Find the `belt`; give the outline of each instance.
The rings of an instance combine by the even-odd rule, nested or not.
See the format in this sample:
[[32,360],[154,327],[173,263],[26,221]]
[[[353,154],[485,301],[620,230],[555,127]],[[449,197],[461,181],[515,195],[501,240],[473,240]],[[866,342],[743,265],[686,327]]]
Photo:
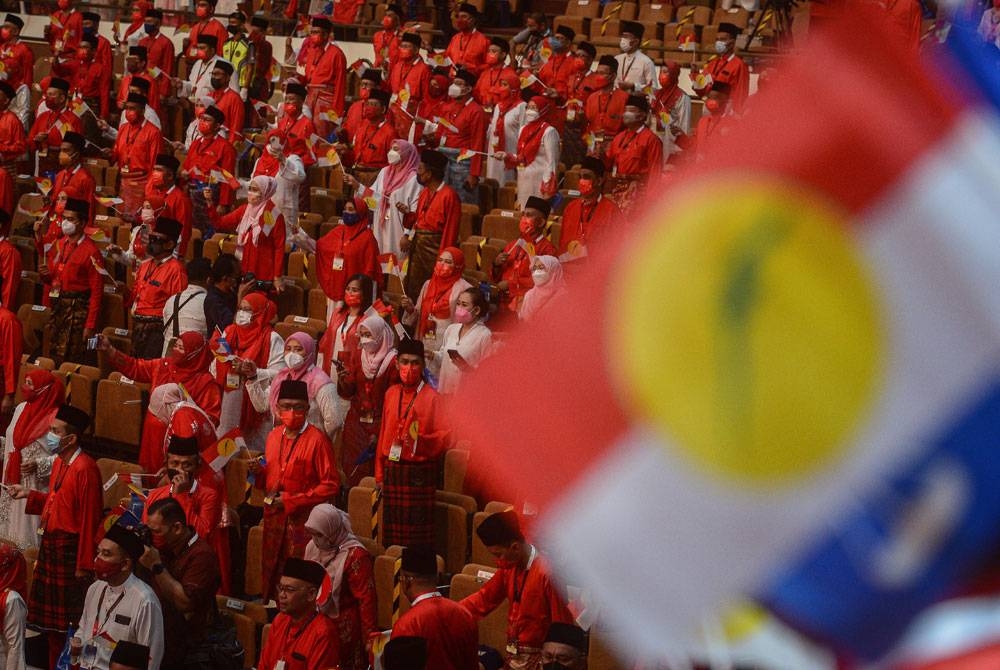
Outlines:
[[153,316],[133,314],[133,320],[139,322],[150,323],[157,322],[161,324],[163,323],[162,316]]
[[90,291],[77,291],[73,292],[69,291],[61,291],[59,295],[60,300],[64,299],[71,300],[90,297]]

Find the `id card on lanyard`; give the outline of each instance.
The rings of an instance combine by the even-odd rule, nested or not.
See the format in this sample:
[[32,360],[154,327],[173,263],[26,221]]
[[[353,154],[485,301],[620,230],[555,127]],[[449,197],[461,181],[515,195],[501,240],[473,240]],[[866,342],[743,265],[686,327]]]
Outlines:
[[76,459],[83,451],[78,447],[71,458],[65,464],[60,470],[59,476],[56,480],[51,492],[50,492],[45,504],[37,533],[39,537],[43,536],[46,528],[47,522],[51,514],[51,509],[56,496],[62,487],[65,478],[70,468]]
[[398,399],[396,438],[390,448],[388,459],[393,462],[400,462],[403,448],[403,442],[408,432],[413,442],[410,457],[415,456],[417,448],[417,432],[419,429],[419,425],[417,421],[409,422],[409,417],[413,407],[424,385],[422,380],[407,407],[405,413],[402,412],[402,391]]
[[265,506],[269,506],[273,504],[276,496],[281,492],[286,468],[293,458],[296,446],[304,431],[297,434],[291,442],[287,456],[283,457],[285,437],[282,435],[282,442],[279,453],[279,458],[280,468],[278,478],[278,482],[275,490],[268,492],[263,501]]

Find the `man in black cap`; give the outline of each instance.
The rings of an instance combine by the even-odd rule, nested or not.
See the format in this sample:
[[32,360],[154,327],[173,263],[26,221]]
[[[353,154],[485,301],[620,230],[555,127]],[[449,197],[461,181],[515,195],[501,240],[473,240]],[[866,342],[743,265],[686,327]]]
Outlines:
[[542,648],[541,660],[543,665],[543,670],[587,670],[587,656],[589,648],[587,633],[573,623],[553,622],[550,627]]
[[88,340],[97,333],[103,292],[103,279],[98,269],[105,267],[100,251],[92,240],[84,234],[84,228],[89,218],[90,209],[86,201],[67,198],[60,224],[62,235],[54,244],[49,263],[40,273],[48,288],[49,299],[52,312],[46,326],[47,355],[60,365],[67,360],[79,363],[93,362],[95,357],[88,347]]
[[186,45],[187,50],[184,55],[190,67],[197,60],[203,56],[199,53],[204,43],[202,37],[213,37],[214,49],[217,51],[229,36],[225,26],[214,16],[217,0],[196,0],[195,5],[195,13],[198,20],[191,28]]
[[120,210],[124,219],[131,222],[136,220],[140,208],[145,198],[145,187],[154,166],[156,156],[161,152],[162,142],[162,132],[145,118],[145,110],[148,102],[145,96],[137,93],[131,93],[127,96],[123,116],[126,123],[120,126],[114,147],[108,154],[109,160],[119,168],[119,186],[118,195],[123,201]]
[[298,155],[305,167],[312,165],[316,159],[308,144],[309,140],[316,131],[313,121],[303,113],[304,103],[309,93],[304,85],[291,82],[285,85],[284,101],[282,110],[283,114],[278,118],[277,130],[282,140],[285,150]]
[[[449,158],[449,164],[446,179],[459,196],[463,203],[475,204],[479,202],[478,183],[483,170],[483,153],[486,149],[486,117],[481,106],[473,99],[472,92],[477,80],[476,75],[466,70],[459,70],[454,76],[448,90],[449,101],[437,122],[425,120],[424,135],[433,135],[429,143],[439,147],[440,151]],[[469,158],[458,159],[464,149],[476,152]]]
[[448,164],[448,158],[437,150],[425,149],[421,154],[416,176],[423,189],[419,196],[415,220],[412,229],[404,231],[400,242],[401,250],[409,255],[409,266],[405,281],[405,293],[410,296],[418,296],[425,282],[431,277],[439,253],[449,246],[456,246],[461,212],[461,200],[453,188],[444,182]]
[[536,196],[530,196],[525,203],[519,224],[520,236],[517,240],[511,241],[500,254],[495,257],[493,268],[493,277],[504,296],[504,304],[513,312],[517,312],[524,294],[533,286],[531,260],[538,255],[558,256],[555,246],[545,237],[546,222],[551,210],[551,202]]
[[436,670],[474,670],[478,665],[478,625],[466,609],[449,598],[442,597],[437,589],[438,579],[438,566],[436,553],[430,547],[405,547],[402,553],[400,571],[400,588],[412,607],[392,626],[392,641],[413,636],[426,640],[427,652],[425,661]]
[[[97,35],[84,35],[81,39],[76,55],[77,66],[71,81],[71,97],[81,97],[94,114],[88,115],[84,125],[95,123],[94,115],[101,119],[107,120],[109,112],[109,96],[112,86],[112,69],[97,59]],[[88,129],[89,134],[93,133],[93,129]]]
[[492,37],[487,51],[485,66],[476,83],[473,90],[473,98],[481,105],[487,115],[492,114],[493,108],[499,102],[498,97],[495,93],[505,75],[513,74],[517,76],[516,71],[507,63],[510,51],[510,46],[507,40],[499,37]]
[[147,646],[127,641],[121,641],[116,645],[114,650],[111,655],[108,666],[109,670],[149,670],[149,663],[150,651]]
[[305,104],[311,111],[313,121],[320,136],[326,138],[332,134],[333,124],[327,117],[331,111],[338,116],[343,117],[345,109],[347,61],[343,51],[330,40],[332,25],[328,18],[320,16],[312,18],[309,37],[303,44],[298,61],[305,64],[305,73],[302,79],[309,91]]
[[228,38],[221,46],[220,53],[221,58],[230,63],[235,72],[233,79],[234,88],[240,92],[248,88],[250,71],[244,65],[248,56],[249,48],[249,43],[246,37],[246,15],[240,11],[234,11],[229,15],[227,28]]
[[[744,60],[735,54],[735,41],[742,31],[734,24],[725,22],[719,24],[715,46],[716,55],[702,71],[693,66],[690,74],[695,94],[703,98],[707,97],[713,82],[721,82],[729,85],[733,109],[737,114],[741,114],[749,93],[750,71]],[[699,73],[705,77],[698,77]]]
[[6,82],[0,81],[0,148],[0,166],[13,176],[17,174],[16,163],[26,153],[28,146],[25,128],[17,114],[9,108],[16,97],[16,91]]
[[647,127],[647,118],[649,110],[649,100],[643,95],[629,95],[622,118],[623,127],[605,151],[604,162],[611,170],[611,195],[624,213],[640,198],[645,187],[650,179],[661,172],[663,163],[663,144],[659,137]]
[[615,57],[619,61],[617,86],[623,90],[645,95],[644,91],[655,88],[657,84],[657,76],[655,64],[652,59],[641,50],[641,45],[644,34],[644,24],[632,21],[620,21],[620,48],[622,52]]
[[69,81],[56,77],[52,77],[46,90],[44,101],[46,110],[38,114],[28,133],[29,148],[35,149],[38,167],[36,175],[55,173],[58,168],[58,151],[64,135],[68,131],[83,133],[83,127],[79,117],[68,108]]
[[[398,137],[404,138],[409,137],[413,119],[422,103],[429,95],[431,68],[424,62],[419,53],[422,45],[422,40],[419,34],[414,32],[406,32],[400,37],[397,58],[392,61],[388,79],[390,92],[397,97],[392,108]],[[409,98],[405,100],[399,98],[401,91],[407,91]]]
[[67,624],[78,621],[83,610],[85,594],[93,576],[94,562],[102,509],[102,484],[100,472],[94,460],[81,449],[81,437],[90,424],[90,417],[80,409],[64,404],[58,409],[45,438],[46,450],[57,456],[52,467],[48,492],[42,492],[15,485],[9,488],[13,499],[27,499],[25,513],[41,516],[39,528],[40,547],[29,599],[28,621],[30,628],[48,634],[50,667],[54,667],[64,645]]
[[193,141],[182,166],[181,177],[188,179],[189,194],[193,207],[193,225],[203,232],[212,224],[207,207],[214,206],[220,215],[226,212],[234,197],[233,189],[227,181],[212,177],[213,171],[219,174],[223,169],[232,175],[235,171],[236,155],[232,144],[220,136],[219,132],[225,121],[225,115],[216,106],[208,106],[198,119],[197,128],[200,136]]
[[248,37],[247,70],[250,81],[248,95],[253,100],[265,101],[270,99],[272,92],[272,87],[269,74],[271,67],[273,48],[266,36],[268,31],[269,23],[266,17],[255,15],[250,20],[250,25]]
[[712,84],[705,97],[705,107],[696,127],[695,138],[695,155],[704,155],[706,143],[710,137],[720,132],[724,133],[724,124],[727,117],[732,118],[731,97],[732,89],[728,83],[721,81],[717,81]]
[[[386,645],[381,656],[381,662],[384,670],[427,670],[429,656],[428,641],[422,637],[410,636],[393,637]],[[473,665],[455,666],[465,668],[475,668],[479,666],[476,658]],[[450,666],[430,665],[436,670]]]
[[555,128],[562,132],[565,122],[565,110],[562,109],[568,98],[570,79],[578,71],[579,63],[570,55],[576,35],[570,26],[560,25],[555,30],[555,34],[550,37],[549,41],[552,52],[545,64],[538,70],[537,77],[544,86],[535,89],[539,93],[547,97],[557,108],[547,117]]
[[398,4],[387,4],[386,9],[381,21],[382,29],[373,35],[373,42],[375,57],[373,65],[388,73],[392,65],[397,62],[400,40],[403,33],[402,26],[404,19],[404,13],[402,7]]
[[[129,48],[125,61],[125,74],[122,78],[116,100],[117,106],[123,110],[128,95],[134,83],[140,80],[144,81],[148,86],[145,94],[150,105],[157,111],[159,110],[160,88],[158,84],[154,85],[156,79],[150,74],[148,64],[148,51],[146,47],[134,46]],[[161,73],[160,78],[167,77]]]
[[440,460],[449,444],[450,430],[444,421],[440,399],[436,391],[424,382],[424,348],[422,340],[404,339],[399,343],[396,363],[401,383],[390,387],[385,396],[382,422],[376,451],[375,470],[376,487],[382,491],[383,541],[387,547],[396,544],[409,547],[432,547],[434,542],[434,503]]
[[476,534],[496,560],[498,571],[475,593],[460,602],[477,620],[483,618],[507,600],[510,604],[507,631],[507,668],[530,668],[540,664],[543,643],[550,626],[556,622],[572,623],[575,619],[565,603],[565,596],[551,579],[548,568],[535,547],[526,541],[515,512],[511,510],[489,515],[476,530]]
[[245,104],[239,93],[232,87],[235,80],[234,65],[227,60],[218,58],[211,73],[211,90],[209,94],[215,104],[224,114],[226,121],[226,126],[231,133],[241,135],[244,127]]
[[290,557],[283,567],[277,590],[277,600],[279,612],[272,623],[266,644],[261,651],[258,670],[286,670],[294,668],[336,668],[340,662],[340,632],[332,619],[318,612],[317,600],[321,587],[328,578],[326,571],[320,563]]
[[455,7],[455,16],[452,24],[457,33],[453,35],[444,54],[451,60],[453,67],[467,70],[478,76],[486,67],[486,55],[490,42],[489,38],[477,30],[479,15],[478,9],[470,3],[462,2]]
[[54,242],[62,235],[59,229],[62,211],[58,203],[60,194],[65,193],[74,197],[85,199],[90,207],[95,206],[96,183],[91,173],[82,166],[82,158],[85,145],[85,138],[77,132],[67,131],[61,141],[57,159],[60,169],[53,180],[53,185],[47,197],[46,216],[35,224],[36,249],[41,258],[47,258]]
[[148,56],[148,65],[151,70],[155,68],[157,75],[156,80],[159,87],[158,98],[163,99],[173,95],[172,83],[171,79],[175,73],[175,49],[172,41],[160,32],[163,18],[162,9],[151,8],[146,11],[143,28],[145,35],[139,41],[138,46],[146,48]]
[[[99,30],[101,18],[100,14],[90,11],[86,11],[81,13],[82,19],[82,28],[84,37],[93,37],[96,41],[95,60],[110,73],[112,72],[112,48],[110,40],[100,34]],[[109,84],[111,80],[111,75],[109,74]]]
[[155,199],[162,198],[164,203],[160,216],[180,222],[182,227],[181,235],[177,247],[177,255],[184,258],[191,235],[191,227],[192,206],[189,194],[177,185],[177,178],[180,167],[180,162],[173,154],[163,153],[157,155],[154,162],[153,171],[146,185],[145,196],[147,200],[151,197]]
[[263,465],[257,460],[251,461],[256,486],[264,490],[263,544],[264,548],[262,571],[263,598],[268,599],[276,596],[279,575],[286,560],[291,557],[302,557],[309,537],[305,523],[312,508],[318,504],[335,500],[339,487],[338,469],[333,457],[333,448],[326,433],[307,421],[310,404],[307,384],[303,381],[286,379],[280,385],[277,397],[278,424],[267,437]]
[[119,521],[110,526],[98,544],[94,567],[96,580],[88,589],[79,623],[77,637],[81,642],[82,665],[95,668],[108,667],[115,646],[124,642],[141,644],[147,647],[147,657],[152,668],[159,668],[164,649],[162,612],[159,600],[151,587],[133,574],[145,549],[138,535]]
[[394,125],[386,118],[390,97],[384,90],[377,88],[371,91],[367,99],[363,101],[362,120],[355,131],[348,136],[352,146],[351,158],[356,170],[354,176],[368,187],[374,182],[379,170],[388,165],[388,153],[397,137]]
[[[6,81],[16,93],[23,86],[29,87],[33,78],[34,60],[33,51],[19,38],[25,22],[17,15],[8,13],[5,17],[0,32],[0,48],[2,48],[2,58],[7,76]],[[28,118],[30,102],[30,93],[24,103],[24,109],[18,108],[13,111],[24,119]]]
[[178,221],[160,216],[148,234],[146,247],[149,257],[140,264],[136,271],[131,312],[133,317],[132,340],[132,352],[135,357],[143,359],[160,358],[164,344],[162,312],[167,299],[187,288],[187,276],[183,263],[174,253],[182,228]]
[[594,238],[605,231],[605,227],[616,221],[621,212],[613,201],[603,196],[605,167],[600,159],[590,156],[584,156],[581,163],[577,188],[580,196],[567,204],[563,213],[559,252],[560,260],[569,260],[588,256],[588,246]]
[[364,117],[364,106],[373,91],[381,87],[383,79],[381,70],[369,68],[362,72],[359,83],[359,95],[348,108],[342,128],[349,136],[354,136]]

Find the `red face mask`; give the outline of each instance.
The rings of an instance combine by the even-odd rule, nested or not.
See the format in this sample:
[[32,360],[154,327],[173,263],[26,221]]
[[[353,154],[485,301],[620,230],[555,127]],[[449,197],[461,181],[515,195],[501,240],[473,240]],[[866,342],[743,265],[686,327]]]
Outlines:
[[370,89],[366,87],[362,87],[359,92],[360,99],[365,100],[369,99],[371,93]]
[[103,581],[107,581],[117,575],[122,571],[122,563],[113,563],[97,557],[94,562],[94,572],[96,578]]
[[204,6],[198,5],[195,11],[197,17],[203,19],[209,16],[210,14],[209,8]]
[[11,29],[5,27],[0,29],[0,36],[4,41],[8,41],[12,38],[12,33]]
[[467,18],[461,17],[455,18],[454,24],[455,28],[459,31],[464,31],[470,28],[470,22]]
[[488,52],[486,56],[486,63],[490,65],[495,65],[500,62],[500,58],[498,54],[492,52]]
[[150,177],[150,182],[153,186],[158,187],[162,186],[165,182],[165,176],[162,172],[158,170],[154,170]]
[[360,307],[362,302],[362,297],[360,293],[345,292],[344,299],[345,304],[349,307]]
[[210,135],[212,131],[212,122],[204,120],[199,120],[197,128],[198,128],[199,133],[205,136]]
[[196,54],[197,59],[204,61],[208,59],[207,50],[205,49],[197,49]]
[[406,386],[414,386],[418,384],[422,377],[422,366],[418,364],[399,364],[399,373],[402,384]]
[[441,262],[437,262],[432,273],[439,278],[448,278],[454,273],[455,269],[453,265],[449,265]]
[[405,60],[413,59],[414,52],[413,48],[408,44],[400,47],[399,50],[400,57]]
[[376,119],[379,115],[378,110],[376,107],[369,105],[365,105],[362,109],[362,117],[369,120]]
[[70,0],[58,0],[57,5],[60,10],[65,11],[70,8]]
[[592,194],[594,190],[594,185],[593,180],[589,179],[580,178],[578,182],[578,189],[583,196],[587,196]]
[[316,35],[311,35],[310,38],[313,45],[318,46],[322,46],[327,40],[321,35]]
[[519,229],[522,237],[526,238],[530,238],[534,236],[535,223],[533,219],[527,216],[522,216],[519,223]]
[[384,16],[381,22],[382,26],[387,29],[391,29],[394,23],[393,19],[389,16]]
[[76,57],[81,60],[85,61],[89,60],[90,50],[80,48],[76,50]]
[[131,16],[132,22],[138,22],[143,20],[144,18],[141,12],[133,12]]
[[709,99],[705,101],[705,107],[709,112],[713,114],[717,113],[721,110],[721,106],[717,100],[713,99]]
[[45,390],[48,386],[40,388],[29,387],[25,384],[21,385],[21,390],[24,400],[29,402],[34,400],[37,396]]
[[284,114],[289,117],[294,118],[298,116],[298,107],[293,103],[284,103],[283,108]]
[[572,59],[572,62],[574,66],[574,70],[577,72],[584,70],[586,63],[583,58],[574,56]]
[[672,85],[669,74],[661,73],[658,77],[659,82],[662,87],[666,88]]
[[608,86],[611,82],[611,77],[605,74],[597,74],[594,80],[595,84],[600,88],[604,88]]
[[279,410],[279,419],[286,428],[293,431],[298,431],[305,425],[307,412],[302,410]]
[[143,117],[137,110],[130,109],[125,111],[125,117],[127,121],[131,124],[137,124],[141,121]]

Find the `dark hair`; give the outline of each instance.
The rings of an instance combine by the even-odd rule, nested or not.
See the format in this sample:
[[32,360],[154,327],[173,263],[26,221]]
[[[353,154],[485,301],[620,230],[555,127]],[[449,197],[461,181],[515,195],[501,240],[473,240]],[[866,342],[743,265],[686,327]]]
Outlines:
[[479,316],[482,320],[487,317],[489,313],[489,304],[480,290],[476,287],[472,287],[464,290],[462,293],[470,296],[474,307],[479,307]]
[[208,259],[201,257],[189,261],[186,265],[186,271],[189,281],[193,281],[202,282],[208,279],[213,269],[212,265]]
[[546,25],[548,21],[546,15],[541,12],[533,12],[526,15],[525,19],[531,19],[540,25]]
[[367,275],[359,273],[350,276],[345,284],[345,290],[347,285],[356,280],[360,281],[361,287],[362,301],[360,310],[364,311],[371,307],[375,297],[375,282]]
[[173,498],[163,498],[153,503],[147,511],[148,518],[157,513],[168,526],[177,523],[187,524],[187,518],[183,508],[177,500]]
[[211,268],[211,278],[213,282],[219,282],[233,276],[240,274],[241,269],[239,261],[233,254],[223,253],[218,256]]

